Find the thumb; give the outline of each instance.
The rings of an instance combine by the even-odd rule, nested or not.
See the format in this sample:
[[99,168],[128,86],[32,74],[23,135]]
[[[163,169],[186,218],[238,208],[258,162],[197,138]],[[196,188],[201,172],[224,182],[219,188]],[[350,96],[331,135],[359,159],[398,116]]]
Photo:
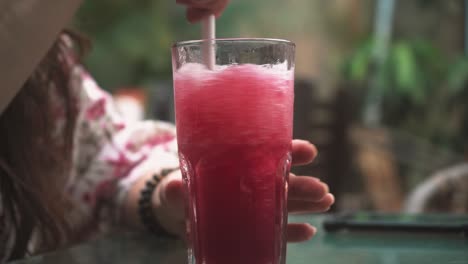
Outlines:
[[185,229],[185,215],[184,190],[180,171],[176,171],[163,178],[156,188],[157,188],[153,197],[153,201],[154,211],[159,222],[166,230],[181,237],[183,237]]
[[162,205],[167,208],[168,213],[172,216],[177,219],[184,219],[185,201],[184,196],[185,198],[183,182],[181,178],[178,174],[172,177],[168,177],[161,182],[162,186],[161,201],[166,204]]

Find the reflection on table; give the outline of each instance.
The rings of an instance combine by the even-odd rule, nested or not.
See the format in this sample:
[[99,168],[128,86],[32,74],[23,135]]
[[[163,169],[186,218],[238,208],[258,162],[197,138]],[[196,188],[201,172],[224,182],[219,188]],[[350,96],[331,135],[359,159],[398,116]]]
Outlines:
[[[309,242],[292,244],[288,245],[287,264],[309,264],[313,263],[328,264],[341,264],[346,263],[371,264],[468,264],[468,239],[461,236],[451,235],[394,234],[372,233],[327,233],[322,226],[324,216],[300,215],[290,216],[289,222],[308,222],[318,227],[318,235]],[[94,241],[65,250],[16,262],[14,264],[56,264],[60,263],[75,264],[100,264],[104,263],[123,264],[131,263],[152,264],[156,263],[165,264],[186,264],[185,245],[180,241],[156,238],[143,234],[118,234]]]

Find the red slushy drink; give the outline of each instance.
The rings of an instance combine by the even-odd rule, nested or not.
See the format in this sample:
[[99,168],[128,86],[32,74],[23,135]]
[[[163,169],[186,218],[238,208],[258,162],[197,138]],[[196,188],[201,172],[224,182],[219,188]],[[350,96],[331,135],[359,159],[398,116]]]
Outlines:
[[217,264],[257,264],[278,263],[283,255],[286,217],[287,182],[291,157],[293,94],[293,73],[255,65],[245,65],[229,66],[212,71],[199,64],[186,64],[175,73],[175,89],[176,117],[179,151],[189,198],[189,206],[188,213],[191,244],[196,263]]

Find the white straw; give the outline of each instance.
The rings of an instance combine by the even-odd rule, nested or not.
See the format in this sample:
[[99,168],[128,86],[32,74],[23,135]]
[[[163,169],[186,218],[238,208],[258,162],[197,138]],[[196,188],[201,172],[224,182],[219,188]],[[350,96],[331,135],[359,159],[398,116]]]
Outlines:
[[215,17],[214,15],[210,15],[202,21],[202,37],[204,40],[202,54],[204,62],[207,67],[212,70],[214,69],[215,61],[215,52],[214,48],[215,32]]

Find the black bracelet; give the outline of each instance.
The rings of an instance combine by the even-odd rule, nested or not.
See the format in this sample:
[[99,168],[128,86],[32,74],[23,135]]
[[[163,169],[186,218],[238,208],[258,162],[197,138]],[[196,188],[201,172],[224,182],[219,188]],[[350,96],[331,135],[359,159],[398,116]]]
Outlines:
[[152,178],[146,182],[145,187],[141,191],[139,201],[139,208],[138,208],[140,219],[145,227],[151,232],[160,236],[173,237],[175,238],[176,236],[167,232],[159,223],[154,214],[152,206],[152,196],[155,189],[162,179],[169,174],[178,169],[163,169],[160,174],[154,174]]

